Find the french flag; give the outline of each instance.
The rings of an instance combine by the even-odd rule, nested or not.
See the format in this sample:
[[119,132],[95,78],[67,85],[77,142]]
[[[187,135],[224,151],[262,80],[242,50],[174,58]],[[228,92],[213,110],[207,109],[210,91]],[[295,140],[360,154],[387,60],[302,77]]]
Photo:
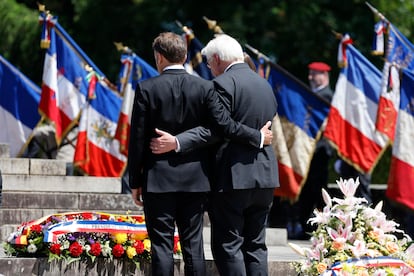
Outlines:
[[59,145],[62,139],[66,134],[77,122],[83,108],[85,107],[89,84],[87,77],[90,72],[94,71],[103,79],[104,75],[82,50],[57,21],[57,19],[49,14],[43,12],[40,16],[40,21],[43,25],[41,46],[47,48],[45,55],[42,80],[42,88],[41,99],[39,105],[39,112],[44,116],[54,123],[56,131],[56,139]]
[[30,80],[4,58],[0,55],[0,130],[0,143],[9,144],[11,157],[17,157],[21,152],[24,146],[27,142],[33,130],[40,120],[40,116],[38,112],[38,106],[40,99],[40,88]]
[[268,80],[273,88],[278,104],[278,116],[273,119],[272,129],[274,138],[272,143],[278,162],[280,187],[275,190],[275,195],[294,199],[298,196],[307,176],[310,164],[317,141],[321,134],[321,129],[329,111],[329,103],[325,101],[314,93],[304,84],[298,80],[282,68],[276,64],[271,64],[271,69],[265,71],[269,72],[268,76]]
[[119,83],[118,88],[123,96],[123,100],[120,114],[119,116],[117,128],[115,134],[115,138],[119,141],[121,154],[128,155],[128,150],[130,126],[131,115],[133,102],[135,93],[135,89],[138,83],[139,82],[158,75],[158,71],[134,53],[130,53],[121,55],[121,60],[122,66],[119,75]]
[[341,157],[351,162],[358,169],[362,172],[371,172],[381,155],[388,141],[386,136],[376,131],[375,124],[379,98],[380,96],[381,72],[373,65],[355,48],[351,44],[347,44],[346,51],[347,65],[342,69],[338,78],[334,95],[332,101],[324,136],[333,143]]
[[397,120],[395,136],[392,152],[392,156],[386,196],[390,199],[411,209],[414,210],[414,143],[413,145],[414,136],[414,74],[407,70],[403,70],[401,85],[401,90],[398,115]]
[[414,45],[390,23],[389,30],[386,59],[383,69],[381,88],[381,95],[379,101],[376,124],[376,129],[386,135],[392,141],[394,140],[397,115],[399,109],[400,93],[400,71],[405,68],[412,70],[414,70]]
[[118,140],[114,139],[118,119],[122,104],[122,100],[116,91],[111,90],[103,80],[99,80],[95,83],[94,92],[94,96],[90,98],[82,114],[79,125],[79,131],[74,159],[74,164],[86,174],[91,176],[114,177],[120,177],[124,170],[126,163],[126,158],[120,151],[120,145]]
[[81,58],[75,53],[67,42],[61,36],[56,34],[55,27],[50,30],[51,41],[50,45],[45,55],[42,82],[42,93],[39,108],[40,113],[50,119],[55,125],[57,142],[60,144],[63,137],[70,128],[79,115],[86,102],[87,89],[88,85],[86,78],[87,72],[85,69],[85,64]]

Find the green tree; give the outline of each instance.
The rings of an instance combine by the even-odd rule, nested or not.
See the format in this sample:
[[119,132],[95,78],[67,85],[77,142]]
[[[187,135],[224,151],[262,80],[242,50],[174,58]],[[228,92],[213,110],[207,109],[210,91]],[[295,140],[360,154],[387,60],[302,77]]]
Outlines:
[[38,28],[38,13],[35,11],[28,8],[24,5],[17,4],[15,1],[7,0],[0,2],[0,54],[2,55],[32,80],[37,80],[41,77],[42,67],[40,66],[42,58],[41,50],[39,46],[40,40],[40,31]]

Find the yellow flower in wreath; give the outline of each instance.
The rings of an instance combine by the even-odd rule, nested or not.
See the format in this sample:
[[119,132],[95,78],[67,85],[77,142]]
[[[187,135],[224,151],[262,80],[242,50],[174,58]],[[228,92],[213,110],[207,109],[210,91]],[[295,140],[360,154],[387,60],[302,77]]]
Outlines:
[[136,249],[134,247],[128,246],[130,247],[127,247],[126,253],[129,259],[133,259],[137,254]]
[[151,243],[149,239],[145,239],[143,242],[144,246],[144,249],[149,252],[151,251]]
[[112,237],[112,239],[115,243],[120,244],[124,244],[128,239],[128,235],[125,233],[115,233]]

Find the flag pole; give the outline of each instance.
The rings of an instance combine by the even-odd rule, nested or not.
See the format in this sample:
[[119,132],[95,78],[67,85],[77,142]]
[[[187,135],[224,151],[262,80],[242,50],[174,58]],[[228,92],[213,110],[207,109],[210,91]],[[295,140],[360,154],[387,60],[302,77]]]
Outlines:
[[175,22],[180,29],[181,29],[185,26],[178,20],[175,20]]
[[[127,68],[127,72],[125,76],[123,76],[121,80],[122,86],[120,87],[122,87],[121,91],[118,91],[122,97],[125,95],[126,90],[126,86],[124,82],[128,82],[129,79],[132,71],[132,62]],[[122,42],[114,42],[114,44],[116,48],[118,51],[131,57],[134,56],[134,52],[128,46],[124,46]]]
[[367,2],[365,2],[368,7],[370,8],[373,13],[377,15],[380,19],[385,21],[388,24],[391,22],[381,13],[374,7],[370,4]]
[[414,51],[414,50],[411,46],[406,43],[405,43],[405,39],[401,37],[401,36],[398,30],[397,32],[389,20],[380,12],[374,7],[367,2],[366,1],[366,5],[370,8],[373,13],[377,15],[380,19],[386,22],[389,28],[391,28],[394,32],[396,36],[400,38],[401,42],[403,42],[404,44],[405,45],[410,48]]

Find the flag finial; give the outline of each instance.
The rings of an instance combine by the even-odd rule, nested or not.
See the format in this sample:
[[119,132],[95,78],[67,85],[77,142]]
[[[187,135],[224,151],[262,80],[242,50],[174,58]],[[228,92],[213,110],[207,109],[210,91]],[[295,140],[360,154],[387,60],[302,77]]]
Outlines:
[[217,21],[208,19],[207,17],[203,16],[203,18],[206,22],[208,26],[208,28],[212,30],[217,34],[222,34],[224,33],[220,26],[218,24],[217,26]]
[[334,30],[330,31],[332,32],[336,39],[341,40],[343,38],[343,34],[335,31]]
[[350,34],[345,34],[345,35],[341,37],[341,40],[339,44],[338,51],[337,60],[339,69],[347,66],[347,62],[346,49],[347,45],[352,44],[353,42],[352,38],[348,35]]
[[46,9],[44,4],[37,3],[39,12],[45,12],[46,10],[44,9]]
[[124,46],[122,42],[113,42],[115,46],[118,51],[123,52],[128,54],[132,54],[132,51],[128,46]]
[[374,7],[372,5],[367,2],[365,2],[368,7],[369,7],[372,12],[382,20],[387,21],[385,22],[389,23],[388,19]]
[[57,20],[50,12],[45,9],[45,5],[38,4],[39,12],[40,10],[39,22],[42,26],[41,36],[40,47],[43,49],[47,49],[50,47],[51,33],[52,28],[54,27],[57,22]]

